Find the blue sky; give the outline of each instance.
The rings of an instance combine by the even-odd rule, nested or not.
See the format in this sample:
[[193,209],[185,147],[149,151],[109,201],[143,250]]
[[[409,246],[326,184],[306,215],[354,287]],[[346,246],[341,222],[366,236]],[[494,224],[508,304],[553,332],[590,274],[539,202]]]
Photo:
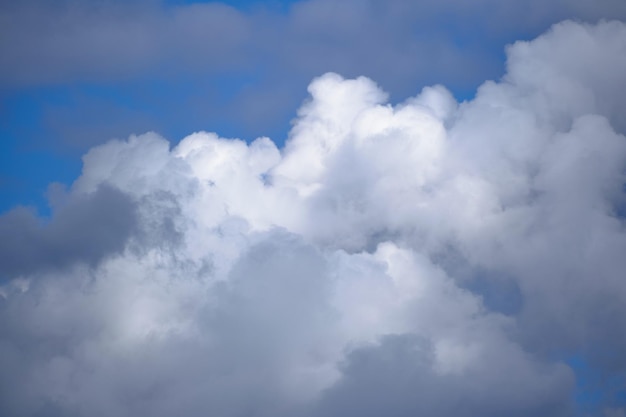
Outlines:
[[[166,287],[198,303],[196,312],[208,309],[183,287],[147,286],[137,276],[190,270],[230,284],[194,288],[224,301],[211,316],[193,323],[224,338],[224,347],[206,351],[202,342],[169,339],[160,353],[178,365],[180,358],[169,350],[178,343],[194,355],[239,363],[230,356],[253,332],[245,323],[277,313],[283,318],[303,305],[327,306],[317,289],[298,282],[311,297],[288,305],[264,290],[299,299],[280,278],[300,274],[300,264],[344,280],[339,292],[351,287],[354,270],[368,277],[362,290],[354,287],[355,300],[371,300],[375,324],[358,321],[359,305],[345,294],[345,322],[319,338],[337,338],[336,345],[298,339],[322,357],[342,351],[333,384],[328,384],[328,361],[308,392],[324,392],[304,416],[349,409],[355,397],[377,386],[392,366],[403,365],[385,355],[407,356],[407,384],[420,385],[427,374],[436,390],[460,390],[458,398],[490,416],[512,404],[537,415],[624,417],[626,411],[626,362],[623,356],[623,264],[615,255],[623,245],[624,169],[619,141],[624,136],[624,76],[620,74],[619,42],[626,16],[626,3],[620,0],[506,1],[298,0],[204,2],[179,0],[26,1],[0,5],[0,48],[6,60],[0,71],[0,233],[0,296],[0,329],[6,329],[8,345],[21,340],[91,340],[83,329],[98,323],[113,333],[122,328],[108,316],[116,289],[98,286],[98,307],[84,323],[73,324],[61,311],[52,327],[80,329],[40,335],[36,323],[49,313],[35,294],[60,294],[70,287],[69,318],[86,306],[77,281],[83,267],[96,283],[124,264],[140,266],[119,288],[141,294],[166,294]],[[397,284],[405,281],[393,274],[405,270],[428,277],[424,289],[455,313],[449,316],[483,333],[486,347],[523,386],[517,396],[486,366],[474,372],[502,396],[478,406],[465,377],[422,366],[419,348],[450,354],[484,342],[460,332],[447,340],[436,333],[411,333],[394,320],[412,310],[439,314],[435,306],[413,306],[386,316],[385,285],[376,282],[385,273]],[[431,115],[445,132],[446,145],[421,146],[414,154],[410,145],[364,148],[355,138],[431,135],[433,143],[441,139]],[[257,384],[245,369],[229,376],[243,385],[214,385],[183,366],[171,392],[187,392],[186,373],[220,392],[246,393]],[[98,403],[89,391],[67,403],[41,387],[41,411],[79,414]],[[427,116],[402,113],[378,132],[361,119],[386,120],[378,106],[396,105],[436,86],[404,106],[430,109]],[[391,415],[413,409],[439,416],[447,409],[415,402],[400,392]],[[185,136],[202,131],[246,141],[245,148],[201,134],[202,147]],[[354,329],[355,342],[338,336],[349,324],[356,329],[381,326],[370,340]],[[259,393],[259,404],[283,403],[283,386]],[[386,219],[387,205],[367,199],[377,194],[409,212]],[[278,367],[269,374],[295,379],[271,353],[257,355]],[[32,349],[19,362],[34,369],[48,360]],[[242,179],[256,168],[267,183],[261,192]],[[73,366],[101,366],[76,351],[66,356]],[[8,316],[25,313],[33,326],[21,333]],[[441,152],[451,173],[433,178],[428,164],[438,167]],[[253,141],[267,135],[281,150],[289,138],[294,144],[280,155],[268,144]],[[96,373],[106,393],[119,377]],[[237,415],[239,409],[223,395],[223,415]],[[256,287],[244,278],[258,273],[268,286]],[[224,206],[224,219],[217,209],[196,210],[213,201]],[[427,191],[412,200],[402,184]],[[505,214],[491,225],[493,200]],[[53,363],[42,380],[60,378]],[[162,314],[183,314],[182,301]],[[418,212],[433,222],[425,225],[410,216]],[[470,198],[456,189],[459,183],[473,190]],[[601,139],[577,141],[588,130]],[[464,348],[447,348],[449,340],[462,340]],[[516,191],[520,184],[533,184],[527,195]],[[216,156],[193,152],[212,146]],[[9,410],[28,410],[16,399]],[[479,313],[471,309],[472,302],[485,306]],[[262,322],[278,334],[275,321]],[[37,291],[19,290],[25,281]],[[435,279],[449,278],[442,290]],[[429,200],[440,186],[441,199]],[[410,266],[397,260],[417,258]],[[177,148],[166,156],[162,147]],[[195,242],[206,234],[208,244]],[[271,406],[258,415],[271,415]]]

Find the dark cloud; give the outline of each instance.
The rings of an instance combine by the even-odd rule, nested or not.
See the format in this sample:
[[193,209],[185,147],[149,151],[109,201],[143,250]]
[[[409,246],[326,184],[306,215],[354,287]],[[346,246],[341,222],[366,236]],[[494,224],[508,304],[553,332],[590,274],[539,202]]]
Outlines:
[[463,417],[478,416],[495,417],[504,415],[515,416],[543,416],[548,417],[571,416],[570,391],[573,380],[572,376],[564,366],[543,369],[541,376],[534,375],[525,368],[542,366],[536,363],[519,363],[515,355],[498,354],[489,358],[490,366],[477,365],[472,369],[460,375],[443,375],[433,371],[435,352],[429,341],[410,335],[394,335],[385,337],[375,345],[358,349],[348,354],[341,368],[342,377],[335,385],[324,393],[313,416],[339,415],[371,417],[385,415],[404,417],[419,415],[434,417],[455,416]]
[[0,217],[0,275],[4,280],[52,268],[63,269],[76,262],[83,262],[94,266],[106,256],[122,251],[127,240],[136,227],[135,206],[130,197],[113,188],[103,185],[91,194],[73,196],[56,209],[51,220],[45,223],[28,208],[16,208]]
[[[306,76],[330,70],[352,73],[360,70],[389,82],[402,74],[403,78],[415,77],[411,72],[432,74],[433,69],[455,72],[455,61],[479,66],[480,50],[476,49],[467,56],[468,46],[482,47],[466,38],[485,37],[475,32],[496,30],[489,25],[501,25],[498,31],[509,31],[510,36],[518,35],[522,28],[540,31],[552,22],[565,18],[597,19],[626,17],[626,9],[622,2],[610,2],[571,1],[556,4],[530,1],[526,3],[485,1],[472,7],[454,2],[408,2],[350,1],[339,3],[323,0],[296,2],[285,15],[270,11],[241,12],[220,3],[201,3],[160,8],[153,2],[67,2],[42,8],[29,4],[2,9],[3,51],[6,59],[1,78],[5,84],[51,82],[80,79],[126,78],[169,68],[185,72],[240,68],[261,63],[267,58],[299,66]],[[427,30],[428,37],[419,36],[424,25],[436,31]],[[430,56],[429,61],[420,61],[417,56]],[[494,23],[480,26],[475,20]],[[530,8],[533,13],[519,13]],[[468,12],[475,19],[467,19]],[[264,54],[255,53],[259,48]]]
[[43,7],[18,7],[0,11],[2,27],[0,46],[7,64],[0,73],[3,86],[17,86],[75,81],[117,81],[152,74],[187,68],[196,71],[231,69],[240,59],[242,41],[248,38],[245,19],[237,10],[219,3],[210,3],[163,9],[151,6],[110,2],[69,2],[65,4]]
[[[308,78],[325,71],[338,71],[350,76],[363,74],[375,77],[395,91],[417,81],[424,83],[431,82],[438,73],[440,83],[477,83],[486,75],[497,76],[499,56],[492,55],[504,44],[520,36],[537,34],[556,21],[571,18],[593,21],[626,18],[626,7],[623,2],[578,0],[550,3],[531,0],[523,2],[483,0],[470,6],[462,2],[346,1],[311,0],[293,3],[286,14],[261,7],[243,12],[218,2],[166,6],[152,1],[128,2],[102,1],[49,3],[29,2],[0,9],[3,33],[1,47],[6,63],[0,71],[0,78],[5,86],[83,80],[115,80],[143,77],[147,74],[198,73],[250,68],[263,68],[274,73],[283,73],[286,64],[300,76]],[[464,71],[458,71],[458,65],[463,65]]]

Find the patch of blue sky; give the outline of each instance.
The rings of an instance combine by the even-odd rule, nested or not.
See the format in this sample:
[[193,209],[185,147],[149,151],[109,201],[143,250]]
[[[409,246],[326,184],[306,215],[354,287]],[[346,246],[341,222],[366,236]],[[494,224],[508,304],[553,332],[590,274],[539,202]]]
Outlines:
[[2,104],[3,112],[0,128],[0,213],[18,205],[35,206],[41,213],[46,213],[48,209],[45,192],[49,183],[58,181],[68,184],[80,171],[80,160],[73,155],[66,154],[46,144],[45,137],[49,132],[41,123],[43,111],[42,98],[48,103],[57,104],[67,104],[67,96],[64,89],[52,88],[38,88],[3,94]]
[[577,415],[582,416],[590,416],[603,415],[603,408],[626,408],[626,375],[609,376],[599,368],[592,365],[583,355],[578,354],[567,357],[565,361],[575,373],[576,383],[574,398],[577,409]]
[[[35,206],[40,213],[46,213],[48,209],[44,194],[49,183],[58,182],[68,185],[80,174],[81,164],[80,156],[90,147],[113,138],[124,139],[130,135],[154,130],[175,144],[191,132],[209,129],[224,137],[241,138],[250,141],[256,137],[250,128],[243,125],[222,105],[229,102],[246,87],[260,83],[261,71],[243,73],[229,73],[208,77],[179,77],[172,79],[149,78],[119,83],[77,83],[45,87],[34,87],[4,92],[1,101],[3,107],[0,129],[0,213],[18,205]],[[288,121],[284,121],[284,129],[288,129]]]

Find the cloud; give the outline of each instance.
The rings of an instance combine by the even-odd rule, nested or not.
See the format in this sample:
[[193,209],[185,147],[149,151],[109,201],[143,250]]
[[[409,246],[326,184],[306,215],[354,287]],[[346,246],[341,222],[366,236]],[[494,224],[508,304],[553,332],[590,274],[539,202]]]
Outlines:
[[[153,132],[93,147],[83,158],[83,171],[47,228],[38,229],[18,211],[1,217],[0,224],[25,240],[19,250],[3,240],[1,253],[13,280],[3,283],[0,301],[0,413],[8,415],[253,415],[266,416],[367,415],[521,415],[548,416],[572,415],[576,374],[565,362],[571,351],[584,356],[595,367],[618,379],[626,372],[623,316],[626,312],[624,194],[626,139],[621,132],[626,25],[613,21],[591,25],[565,21],[534,40],[509,46],[507,73],[500,81],[483,83],[472,101],[458,103],[444,86],[426,87],[415,97],[391,106],[387,94],[368,77],[348,79],[331,72],[314,79],[283,149],[264,137],[249,143],[204,132],[192,133],[175,146]],[[620,413],[620,403],[606,403],[597,412]],[[65,258],[54,251],[66,241],[73,242]],[[497,306],[501,303],[514,298],[515,308]],[[113,240],[102,240],[99,234],[110,231]]]
[[567,18],[593,23],[601,19],[626,19],[626,8],[621,0],[513,1],[480,0],[471,3],[455,1],[347,0],[340,3],[321,0],[277,2],[251,2],[248,6],[230,7],[236,3],[142,0],[123,2],[115,0],[70,1],[27,0],[0,5],[0,43],[4,64],[0,69],[0,87],[6,107],[17,109],[27,101],[26,111],[36,123],[20,126],[20,118],[12,118],[10,126],[19,126],[14,136],[40,146],[70,148],[76,155],[111,137],[121,138],[151,129],[174,138],[210,126],[226,135],[250,138],[265,134],[282,144],[283,132],[311,77],[334,71],[352,79],[364,75],[379,81],[397,102],[427,84],[443,83],[459,97],[469,97],[479,84],[502,73],[502,47],[515,39],[535,37],[554,23]]
[[[245,19],[237,10],[221,3],[212,3],[164,9],[150,2],[60,2],[56,4],[26,4],[0,9],[3,36],[0,47],[6,56],[7,65],[0,75],[4,86],[63,83],[69,80],[90,81],[107,81],[133,78],[149,69],[158,67],[165,71],[191,65],[204,71],[229,69],[238,59],[242,42],[248,38]],[[217,55],[221,56],[220,60],[211,59]]]
[[518,352],[499,346],[496,351],[486,352],[473,358],[476,364],[490,360],[491,366],[478,365],[469,367],[458,375],[443,375],[433,369],[432,363],[436,361],[437,351],[428,341],[406,335],[384,337],[379,345],[361,348],[351,352],[342,367],[343,379],[326,392],[320,401],[318,415],[378,416],[382,414],[397,416],[424,415],[433,416],[476,416],[500,416],[504,414],[515,416],[539,415],[544,416],[569,416],[572,412],[567,403],[571,378],[565,369],[544,367],[530,361]]
[[[35,0],[0,6],[1,44],[6,63],[0,70],[2,86],[56,84],[71,81],[115,81],[179,74],[185,77],[237,71],[247,74],[250,68],[264,68],[274,81],[290,74],[290,78],[301,80],[326,71],[337,71],[352,76],[367,74],[385,82],[394,94],[424,82],[437,80],[472,87],[486,74],[495,75],[500,69],[499,47],[505,42],[540,32],[556,21],[568,18],[594,22],[600,19],[626,19],[626,7],[618,0],[572,0],[550,4],[534,0],[519,2],[483,0],[470,6],[458,1],[425,1],[414,3],[378,0],[335,2],[324,0],[295,1],[282,11],[259,5],[242,11],[220,2],[198,2],[175,5],[149,0],[126,2],[110,0],[91,2],[51,2]],[[462,64],[464,71],[456,70]]]
[[67,201],[60,203],[55,216],[48,223],[43,225],[33,212],[25,208],[17,208],[0,217],[0,232],[5,238],[0,241],[0,276],[4,280],[24,275],[29,275],[51,267],[62,269],[75,262],[84,262],[94,266],[109,254],[122,252],[128,238],[133,232],[136,223],[135,206],[133,201],[126,195],[113,188],[102,184],[92,193],[66,197]]

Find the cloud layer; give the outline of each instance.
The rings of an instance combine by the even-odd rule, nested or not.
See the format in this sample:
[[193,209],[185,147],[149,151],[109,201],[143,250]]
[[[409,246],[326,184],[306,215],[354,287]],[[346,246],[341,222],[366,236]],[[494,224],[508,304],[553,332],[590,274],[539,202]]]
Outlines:
[[[158,134],[148,133],[94,147],[83,158],[85,168],[67,195],[62,193],[54,217],[43,225],[19,210],[0,217],[0,228],[22,240],[1,242],[2,280],[0,303],[0,414],[34,416],[203,416],[380,416],[569,416],[576,411],[572,396],[577,378],[564,359],[579,354],[616,379],[626,374],[626,281],[626,235],[624,231],[626,150],[625,125],[626,24],[614,21],[588,25],[565,21],[531,42],[518,42],[508,48],[507,74],[498,82],[484,82],[473,101],[457,103],[444,86],[427,87],[414,97],[395,105],[387,104],[387,95],[370,78],[345,79],[333,72],[314,79],[283,150],[266,137],[247,143],[205,132],[192,133],[173,148]],[[620,413],[619,404],[608,402],[606,413]]]
[[[398,84],[432,77],[434,71],[447,71],[451,81],[475,80],[485,68],[499,66],[489,51],[490,42],[541,31],[553,22],[568,18],[594,22],[601,18],[626,19],[626,7],[621,0],[568,0],[547,3],[539,0],[509,1],[481,0],[468,4],[454,0],[408,2],[401,0],[348,0],[338,3],[332,0],[278,1],[274,5],[284,3],[282,8],[254,1],[244,10],[219,2],[172,2],[157,0],[136,0],[125,2],[109,0],[79,2],[73,1],[26,0],[0,5],[0,46],[5,54],[5,63],[0,70],[0,83],[32,85],[63,82],[68,80],[125,80],[155,69],[157,73],[176,71],[205,73],[264,67],[281,74],[297,73],[300,79],[329,69],[351,75],[364,71],[370,76],[383,77],[394,92]],[[455,65],[466,65],[465,74],[456,70]],[[416,56],[429,56],[427,60],[415,60]]]

